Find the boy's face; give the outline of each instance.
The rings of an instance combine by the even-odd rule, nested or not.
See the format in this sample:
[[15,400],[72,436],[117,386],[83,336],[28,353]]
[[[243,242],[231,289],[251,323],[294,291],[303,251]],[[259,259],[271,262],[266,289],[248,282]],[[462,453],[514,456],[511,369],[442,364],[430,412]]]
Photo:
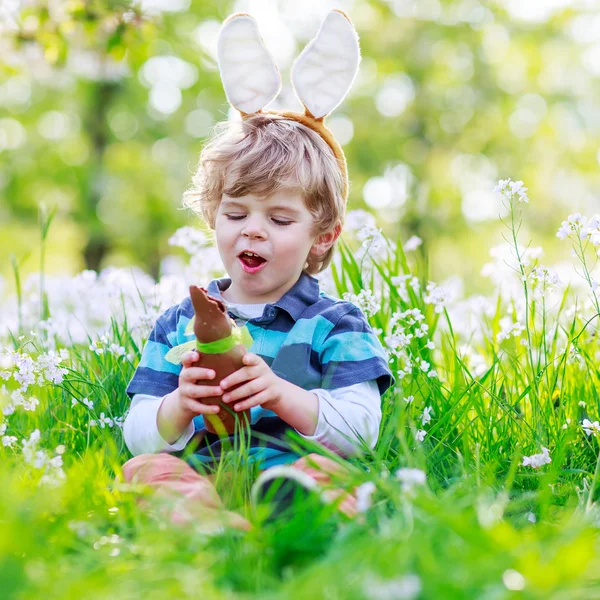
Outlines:
[[[300,276],[309,254],[321,255],[331,246],[338,234],[325,234],[317,237],[312,235],[314,220],[298,190],[281,189],[268,198],[260,198],[251,194],[238,198],[223,195],[216,217],[215,234],[218,249],[232,283],[223,295],[228,301],[242,303],[271,303],[280,299],[296,282]],[[266,261],[243,260],[240,256],[245,249],[257,254]],[[251,267],[256,262],[262,262],[259,268]]]

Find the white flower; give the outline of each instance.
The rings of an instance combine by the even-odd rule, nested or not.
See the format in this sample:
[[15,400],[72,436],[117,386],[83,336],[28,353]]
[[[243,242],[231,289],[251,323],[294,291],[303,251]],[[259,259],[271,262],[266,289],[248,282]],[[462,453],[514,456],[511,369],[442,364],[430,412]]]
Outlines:
[[91,401],[86,397],[80,400],[79,402],[77,399],[73,398],[72,401],[72,406],[76,406],[77,405],[82,404],[88,407],[91,411],[94,407],[94,405],[93,401]]
[[580,235],[584,231],[584,226],[587,221],[587,218],[579,213],[574,213],[576,214],[569,215],[567,221],[563,221],[556,235],[560,239],[564,239],[568,237],[573,233]]
[[435,343],[433,341],[429,340],[426,345],[426,348],[430,349],[434,349],[435,347]]
[[426,481],[426,473],[420,469],[414,468],[400,468],[395,473],[396,478],[401,482],[403,491],[412,491],[414,487],[425,485]]
[[386,580],[369,574],[365,579],[362,585],[362,596],[368,600],[415,600],[420,596],[422,589],[422,584],[419,576],[412,574],[408,575]]
[[16,444],[17,440],[17,436],[6,436],[6,435],[2,437],[2,443],[4,447],[12,447]]
[[421,371],[426,372],[428,371],[430,367],[430,363],[424,360],[421,360],[419,367]]
[[379,311],[381,307],[380,299],[374,294],[372,290],[367,289],[363,289],[357,296],[346,291],[343,295],[343,299],[351,302],[359,307],[364,312],[367,317],[373,315]]
[[409,396],[404,398],[404,401],[408,404],[412,403],[414,399],[414,397],[413,395],[409,395]]
[[22,405],[24,410],[34,412],[39,404],[39,400],[37,398],[31,397],[28,401],[24,401]]
[[415,435],[415,439],[419,442],[421,442],[425,439],[427,432],[424,430],[418,430]]
[[582,427],[584,431],[588,436],[592,434],[597,435],[598,432],[600,432],[600,423],[597,421],[591,422],[587,419],[584,419],[582,423]]
[[113,427],[113,420],[107,417],[106,417],[104,412],[102,412],[101,414],[100,412],[99,423],[101,428],[105,428],[106,424],[107,425],[111,428]]
[[356,497],[357,501],[356,506],[358,512],[364,512],[371,507],[372,502],[371,497],[376,488],[375,484],[372,482],[365,482],[356,488]]
[[502,194],[511,198],[517,195],[519,202],[529,202],[526,192],[529,189],[524,186],[522,181],[512,181],[509,177],[508,179],[499,181],[493,191],[502,193]]
[[121,357],[125,355],[127,350],[123,347],[115,343],[111,343],[108,350],[113,354],[116,356]]
[[523,461],[522,466],[530,466],[534,468],[538,468],[545,464],[551,463],[551,459],[549,455],[549,449],[542,447],[542,453],[533,455],[528,457],[523,457]]
[[1,423],[0,426],[0,435],[4,435],[6,432],[7,428],[7,424],[5,423]]
[[345,230],[354,232],[360,230],[366,225],[374,228],[376,225],[376,221],[374,215],[367,211],[360,209],[350,211],[346,214],[344,228]]
[[427,292],[424,296],[424,302],[427,304],[433,304],[435,312],[439,314],[443,312],[444,308],[451,299],[451,290],[439,286],[434,282],[429,282],[426,287]]
[[194,255],[207,245],[208,241],[205,233],[199,229],[188,226],[184,226],[176,231],[168,240],[168,245],[181,247],[190,255]]
[[427,373],[429,374],[427,374],[429,378],[434,378],[438,377],[437,371],[434,369],[432,369],[432,370]]
[[417,236],[412,235],[407,241],[404,245],[403,248],[405,252],[408,252],[416,250],[421,244],[422,246],[422,239]]
[[567,429],[571,422],[571,420],[572,419],[568,418],[566,419],[566,423],[562,425],[562,429],[564,430]]
[[423,425],[427,425],[431,420],[431,415],[432,407],[430,406],[425,408],[421,418],[422,422]]

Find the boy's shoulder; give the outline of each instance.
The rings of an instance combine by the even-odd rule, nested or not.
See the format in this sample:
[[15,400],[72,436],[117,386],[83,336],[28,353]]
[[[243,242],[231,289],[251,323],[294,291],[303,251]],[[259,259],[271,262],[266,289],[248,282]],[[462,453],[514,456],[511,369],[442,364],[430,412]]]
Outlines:
[[319,293],[319,300],[315,305],[315,312],[335,322],[339,321],[342,317],[346,317],[345,321],[353,318],[362,321],[366,321],[366,317],[359,306],[353,302],[341,299],[331,295],[326,292],[321,290]]
[[180,328],[183,320],[184,322],[184,328],[195,313],[189,295],[180,302],[171,306],[162,312],[158,317],[156,323],[167,332],[174,331]]

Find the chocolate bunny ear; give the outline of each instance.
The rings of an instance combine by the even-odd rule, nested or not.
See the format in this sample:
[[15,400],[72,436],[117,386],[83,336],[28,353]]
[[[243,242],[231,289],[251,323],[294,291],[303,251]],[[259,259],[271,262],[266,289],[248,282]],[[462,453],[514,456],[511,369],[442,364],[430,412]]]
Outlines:
[[347,15],[339,10],[333,10],[327,15],[316,36],[305,48],[293,64],[291,72],[292,83],[299,98],[309,113],[316,119],[322,118],[333,111],[342,101],[351,87],[357,73],[361,57],[357,33]]
[[224,89],[229,103],[243,114],[257,113],[277,96],[281,88],[281,78],[276,64],[261,38],[256,20],[250,15],[236,12],[225,20],[219,35],[217,47],[217,59]]

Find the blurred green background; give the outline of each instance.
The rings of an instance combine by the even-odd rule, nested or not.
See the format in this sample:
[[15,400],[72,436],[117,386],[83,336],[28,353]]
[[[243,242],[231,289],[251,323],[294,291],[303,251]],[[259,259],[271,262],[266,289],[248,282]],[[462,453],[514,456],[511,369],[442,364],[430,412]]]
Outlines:
[[467,292],[477,292],[487,282],[478,276],[492,246],[502,241],[501,200],[492,190],[498,178],[523,179],[530,193],[521,237],[545,248],[544,264],[569,259],[567,249],[554,235],[569,212],[600,213],[600,5],[592,0],[516,0],[481,2],[474,0],[305,1],[271,0],[229,2],[178,0],[4,1],[0,5],[0,272],[7,290],[11,287],[10,253],[21,263],[24,275],[38,270],[38,205],[58,208],[48,239],[47,272],[73,274],[85,268],[137,265],[158,278],[164,256],[178,253],[167,241],[179,226],[202,224],[180,205],[204,140],[216,122],[234,115],[225,98],[216,64],[216,40],[222,20],[237,10],[255,15],[265,41],[282,72],[284,88],[271,107],[300,109],[289,79],[290,66],[331,8],[345,9],[359,33],[363,60],[352,91],[326,121],[345,148],[352,185],[348,208],[372,211],[384,233],[393,239],[419,235],[429,259],[431,279],[439,280],[455,273],[465,278]]

